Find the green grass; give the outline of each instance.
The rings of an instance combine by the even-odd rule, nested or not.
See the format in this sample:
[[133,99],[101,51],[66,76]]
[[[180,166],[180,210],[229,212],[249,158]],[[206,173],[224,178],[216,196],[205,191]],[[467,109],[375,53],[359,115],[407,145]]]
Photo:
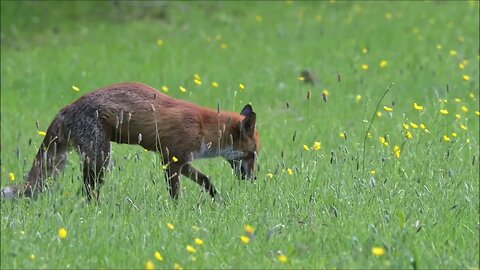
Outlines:
[[[257,113],[261,142],[258,179],[254,182],[236,180],[227,163],[220,159],[195,161],[195,165],[210,176],[225,200],[224,204],[211,202],[192,181],[183,178],[181,195],[177,203],[169,199],[158,156],[135,146],[113,145],[113,166],[102,189],[101,203],[86,205],[80,193],[79,157],[73,152],[63,176],[38,200],[1,201],[1,268],[144,268],[147,261],[152,261],[156,268],[172,268],[176,262],[185,268],[479,268],[479,80],[479,1],[459,2],[269,2],[261,3],[121,2],[117,7],[113,3],[13,2],[1,1],[1,187],[10,185],[9,173],[14,173],[17,183],[28,170],[42,138],[37,133],[36,120],[40,130],[45,130],[57,111],[84,93],[115,82],[140,81],[158,88],[169,86],[169,95],[214,108],[220,103],[222,109],[238,111],[249,101]],[[392,82],[391,90],[380,104],[381,117],[375,116],[366,145],[363,169],[363,141],[377,102]],[[303,68],[312,71],[318,81],[314,87],[304,84],[297,78]],[[254,238],[247,246],[239,240],[247,224],[255,227]],[[384,247],[385,255],[378,257],[372,256],[372,247]],[[315,141],[321,142],[321,150],[304,150],[303,145],[312,146]],[[196,86],[192,80],[195,72],[202,77],[202,85]],[[63,227],[69,232],[65,239],[59,239],[58,230]],[[186,245],[193,245],[198,250],[192,256],[186,252]],[[410,122],[425,125],[429,132],[411,127]],[[285,265],[276,259],[279,254],[287,255],[288,261]],[[414,101],[425,108],[421,113],[412,108]],[[195,236],[205,241],[201,247],[192,243]],[[401,147],[400,157],[394,158],[394,146]],[[162,253],[163,261],[155,261],[154,251]],[[386,136],[388,147],[379,143],[379,136]],[[325,88],[329,93],[327,103],[321,97]],[[389,63],[384,69],[378,65],[383,59]],[[386,112],[382,106],[393,107],[393,112]],[[179,86],[184,86],[188,92],[180,94]],[[440,109],[448,109],[448,115],[439,114]],[[412,132],[412,139],[406,139],[406,131]],[[166,223],[174,224],[174,230],[167,229]],[[213,81],[219,82],[218,89],[211,86]],[[79,87],[79,92],[72,91],[72,85]],[[407,131],[402,126],[403,122],[410,125]],[[458,64],[466,61],[462,70]]]

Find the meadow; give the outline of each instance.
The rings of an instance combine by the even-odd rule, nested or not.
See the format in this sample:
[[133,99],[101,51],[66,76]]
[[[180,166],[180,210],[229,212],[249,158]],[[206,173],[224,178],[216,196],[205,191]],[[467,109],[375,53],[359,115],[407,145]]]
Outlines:
[[[142,2],[138,1],[74,2],[1,2],[1,188],[22,181],[43,138],[42,133],[59,110],[85,93],[116,82],[131,81],[143,82],[172,96],[210,107],[238,112],[249,102],[256,112],[261,141],[257,181],[241,181],[234,176],[228,163],[221,159],[196,160],[194,165],[208,175],[221,194],[223,202],[212,201],[190,179],[181,179],[181,195],[177,202],[169,198],[159,156],[137,146],[113,145],[113,165],[107,175],[100,202],[87,204],[81,193],[81,169],[79,156],[72,150],[67,167],[59,179],[49,181],[49,189],[36,200],[22,199],[1,202],[0,268],[51,269],[84,268],[108,269],[217,268],[310,268],[452,268],[479,269],[479,249],[479,1],[437,2],[354,2],[335,1],[315,2]],[[314,85],[300,72],[307,69],[314,77]]]

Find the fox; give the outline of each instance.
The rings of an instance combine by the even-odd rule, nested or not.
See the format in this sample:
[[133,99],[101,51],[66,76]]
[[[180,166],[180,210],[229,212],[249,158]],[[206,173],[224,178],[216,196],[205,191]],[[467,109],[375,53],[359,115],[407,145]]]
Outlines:
[[65,167],[68,152],[74,148],[80,156],[83,173],[83,185],[82,189],[87,201],[98,200],[105,173],[111,160],[111,143],[138,145],[149,151],[154,151],[161,156],[168,192],[171,198],[178,199],[180,189],[179,175],[186,176],[202,187],[214,199],[218,193],[208,176],[193,167],[191,163],[194,159],[222,157],[229,162],[237,177],[241,179],[255,179],[257,157],[259,150],[259,136],[256,126],[256,114],[253,110],[252,106],[248,104],[238,113],[212,109],[166,95],[146,84],[135,82],[127,82],[114,84],[95,90],[82,96],[59,111],[47,129],[45,137],[38,150],[30,170],[21,184],[8,186],[1,190],[2,199],[14,198],[23,196],[32,198],[46,190],[46,179],[58,177]]

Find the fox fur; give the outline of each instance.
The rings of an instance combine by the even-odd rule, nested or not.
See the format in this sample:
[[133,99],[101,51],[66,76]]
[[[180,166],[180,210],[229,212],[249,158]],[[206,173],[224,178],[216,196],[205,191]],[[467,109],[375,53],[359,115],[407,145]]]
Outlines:
[[98,199],[99,189],[103,182],[105,171],[111,157],[110,142],[125,144],[137,144],[148,150],[157,152],[161,155],[163,163],[167,167],[165,176],[169,193],[172,198],[177,198],[179,193],[179,178],[180,174],[188,177],[201,186],[214,198],[218,192],[205,174],[195,169],[191,164],[193,159],[221,156],[227,160],[240,178],[255,178],[255,164],[259,147],[259,137],[256,127],[256,115],[251,106],[246,104],[240,114],[210,109],[165,95],[151,87],[140,83],[118,83],[88,93],[59,111],[46,131],[46,135],[35,157],[31,168],[24,183],[2,189],[2,198],[9,198],[21,196],[33,197],[44,191],[46,178],[55,176],[64,169],[67,158],[67,151],[73,147],[80,154],[83,165],[83,190],[88,200]]

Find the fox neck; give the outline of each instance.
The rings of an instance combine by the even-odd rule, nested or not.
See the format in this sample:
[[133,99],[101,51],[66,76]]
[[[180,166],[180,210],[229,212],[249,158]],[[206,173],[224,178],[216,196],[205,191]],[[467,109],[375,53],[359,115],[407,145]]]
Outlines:
[[202,126],[202,136],[199,149],[193,153],[193,159],[208,158],[218,157],[221,156],[228,160],[233,160],[243,155],[243,151],[236,149],[234,141],[236,136],[234,131],[238,131],[238,127],[242,119],[242,116],[231,113],[219,113],[215,112],[215,117],[206,117]]

